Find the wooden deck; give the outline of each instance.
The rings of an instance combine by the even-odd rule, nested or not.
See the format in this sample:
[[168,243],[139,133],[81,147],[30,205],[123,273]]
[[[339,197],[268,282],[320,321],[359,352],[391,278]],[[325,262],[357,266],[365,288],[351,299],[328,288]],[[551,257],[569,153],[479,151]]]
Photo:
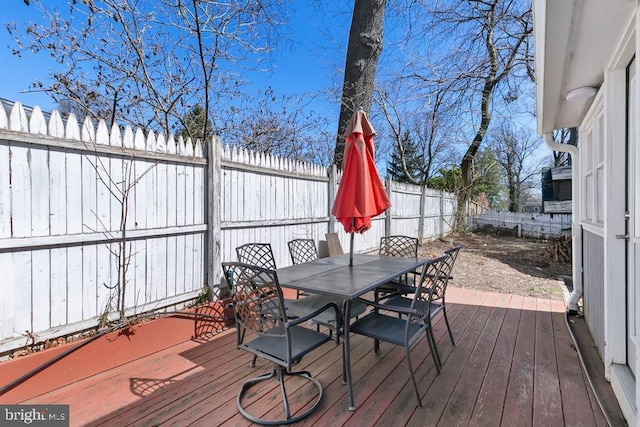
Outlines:
[[[586,382],[564,321],[563,302],[461,289],[450,287],[448,291],[448,312],[456,342],[455,348],[450,342],[443,322],[438,321],[434,328],[444,366],[441,374],[437,376],[426,341],[419,342],[411,351],[423,400],[423,408],[417,407],[406,366],[403,349],[382,343],[379,355],[374,354],[372,341],[358,336],[352,338],[351,357],[357,411],[347,410],[346,386],[341,383],[341,347],[328,343],[305,357],[298,367],[312,372],[323,385],[325,394],[320,407],[301,424],[334,426],[451,425],[521,426],[607,425]],[[235,331],[233,327],[204,342],[183,340],[126,363],[115,363],[108,370],[75,380],[43,392],[37,377],[52,374],[43,372],[0,397],[0,403],[69,404],[71,425],[199,425],[204,426],[249,424],[237,411],[235,399],[243,381],[269,371],[269,365],[259,362],[256,368],[249,367],[251,356],[235,349]],[[278,418],[280,407],[279,389],[260,385],[250,396],[250,412]],[[299,383],[290,380],[288,387],[294,410],[300,410],[313,399]],[[89,345],[78,352],[90,352]],[[47,370],[64,369],[54,365]]]

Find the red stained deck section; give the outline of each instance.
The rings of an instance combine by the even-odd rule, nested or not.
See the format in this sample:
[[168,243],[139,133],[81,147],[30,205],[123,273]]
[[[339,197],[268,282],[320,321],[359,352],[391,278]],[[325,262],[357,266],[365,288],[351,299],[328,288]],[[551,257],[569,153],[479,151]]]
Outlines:
[[[424,406],[418,408],[409,377],[403,349],[382,343],[380,352],[374,355],[372,340],[353,335],[351,342],[351,364],[357,410],[347,410],[346,387],[341,381],[341,347],[330,342],[306,356],[296,368],[309,370],[324,386],[324,395],[320,407],[300,424],[336,426],[441,425],[507,426],[604,425],[605,420],[591,393],[565,323],[565,308],[562,302],[449,287],[447,305],[456,345],[451,344],[442,318],[438,317],[434,330],[443,363],[442,373],[437,375],[426,341],[418,341],[411,354]],[[236,396],[243,381],[270,371],[270,365],[259,359],[256,368],[250,368],[251,355],[235,349],[235,328],[225,329],[204,339],[192,339],[195,329],[193,319],[168,318],[135,327],[134,334],[107,337],[95,341],[24,382],[0,397],[0,403],[69,404],[71,425],[249,425],[236,408]],[[276,418],[281,416],[280,391],[275,381],[254,387],[245,402],[249,411],[260,416]],[[49,352],[38,354],[0,364],[0,384],[6,384],[40,363]],[[304,410],[316,396],[304,383],[292,378],[286,382],[293,412]]]

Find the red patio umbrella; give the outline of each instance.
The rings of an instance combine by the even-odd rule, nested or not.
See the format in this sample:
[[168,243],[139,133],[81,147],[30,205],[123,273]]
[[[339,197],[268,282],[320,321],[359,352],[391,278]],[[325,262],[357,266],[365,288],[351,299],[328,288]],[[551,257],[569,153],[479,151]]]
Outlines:
[[345,146],[343,160],[343,172],[341,181],[331,213],[343,224],[346,232],[351,234],[351,248],[350,265],[352,265],[353,247],[353,234],[366,232],[371,226],[371,218],[383,213],[391,204],[376,168],[374,160],[375,151],[373,141],[373,137],[376,133],[365,112],[361,109],[355,112],[345,133]]

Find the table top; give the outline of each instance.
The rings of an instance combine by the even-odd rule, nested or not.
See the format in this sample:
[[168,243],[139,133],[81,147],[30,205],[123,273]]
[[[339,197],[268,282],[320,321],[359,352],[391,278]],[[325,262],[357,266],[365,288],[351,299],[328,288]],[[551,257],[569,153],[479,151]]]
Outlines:
[[371,255],[353,254],[353,266],[349,266],[349,253],[337,256],[316,259],[310,262],[277,269],[278,279],[282,286],[303,291],[350,299],[356,298],[401,275],[415,270],[428,260],[421,258],[408,258],[377,255]]

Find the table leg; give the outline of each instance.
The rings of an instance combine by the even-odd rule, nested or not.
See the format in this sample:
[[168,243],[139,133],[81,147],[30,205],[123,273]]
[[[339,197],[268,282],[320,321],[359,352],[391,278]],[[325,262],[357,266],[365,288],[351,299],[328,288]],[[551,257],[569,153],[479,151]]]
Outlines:
[[355,407],[352,384],[350,361],[350,317],[351,301],[347,300],[345,304],[344,329],[343,348],[344,372],[346,379],[349,409],[351,411],[355,411]]

